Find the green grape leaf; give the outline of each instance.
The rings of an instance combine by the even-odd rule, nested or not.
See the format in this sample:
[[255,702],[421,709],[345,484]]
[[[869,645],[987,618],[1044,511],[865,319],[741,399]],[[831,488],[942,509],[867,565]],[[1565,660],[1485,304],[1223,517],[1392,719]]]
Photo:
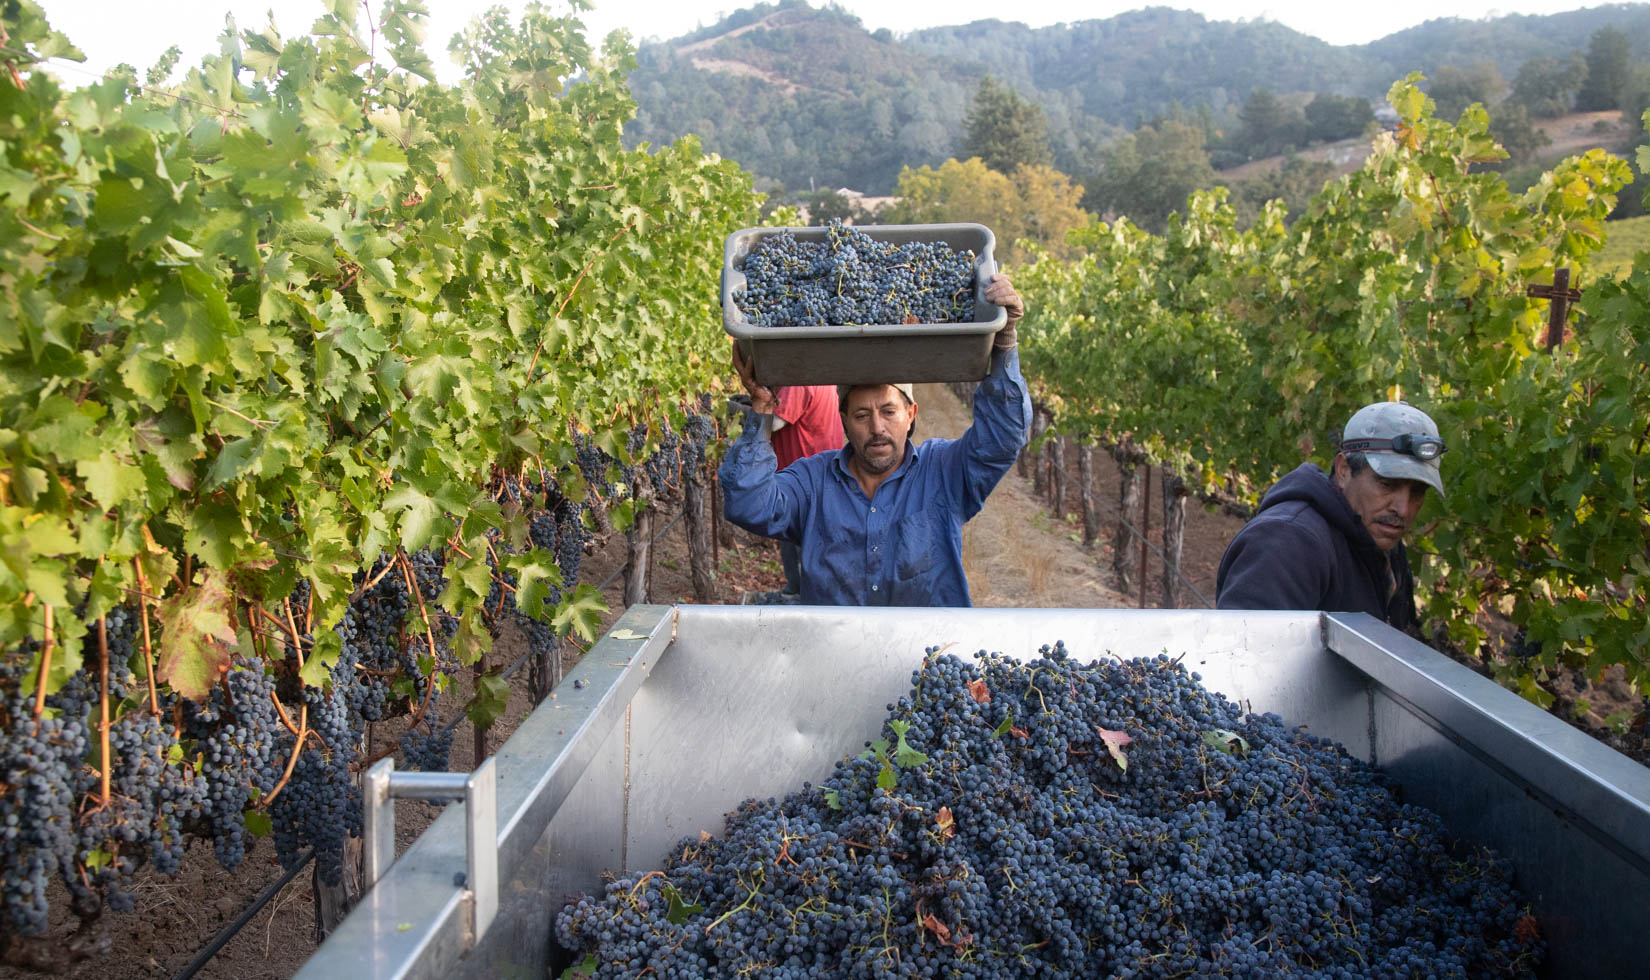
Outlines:
[[675,887],[666,883],[661,890],[668,903],[666,917],[668,922],[675,925],[680,925],[687,921],[690,917],[703,911],[705,907],[701,904],[686,902]]
[[473,723],[483,728],[488,728],[503,715],[508,703],[510,689],[508,681],[495,671],[480,676],[475,679],[475,693],[470,704],[466,707],[466,714]]
[[925,763],[929,760],[927,755],[909,746],[906,740],[906,734],[909,729],[909,722],[896,720],[888,722],[890,729],[896,733],[897,741],[893,757],[894,764],[901,768],[911,768]]
[[246,830],[255,837],[266,838],[272,836],[273,830],[271,817],[265,812],[260,810],[248,810],[243,815],[243,820]]
[[1223,729],[1214,729],[1202,731],[1202,740],[1208,747],[1229,755],[1246,756],[1250,749],[1249,743],[1240,735],[1234,731]]
[[558,635],[565,636],[571,631],[587,642],[594,642],[603,616],[607,610],[607,604],[601,593],[588,583],[581,583],[572,593],[564,595],[556,610],[551,622]]

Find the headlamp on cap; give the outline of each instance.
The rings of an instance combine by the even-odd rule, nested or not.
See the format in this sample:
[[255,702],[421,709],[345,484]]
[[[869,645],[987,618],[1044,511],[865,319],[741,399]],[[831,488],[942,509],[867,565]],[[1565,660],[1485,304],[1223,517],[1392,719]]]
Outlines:
[[1424,434],[1402,433],[1390,439],[1364,438],[1343,440],[1338,447],[1343,452],[1391,452],[1410,456],[1423,461],[1434,460],[1447,450],[1447,446],[1437,437]]

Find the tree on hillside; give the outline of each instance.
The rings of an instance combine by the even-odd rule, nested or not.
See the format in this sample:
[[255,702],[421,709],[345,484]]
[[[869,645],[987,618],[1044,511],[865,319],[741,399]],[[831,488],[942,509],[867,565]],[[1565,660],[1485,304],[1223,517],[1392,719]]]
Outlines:
[[998,83],[988,74],[983,78],[965,120],[967,134],[964,149],[965,157],[978,157],[989,168],[1003,174],[1012,173],[1020,164],[1045,165],[1051,163],[1045,116],[1040,106],[1024,99],[1012,88]]
[[814,225],[827,225],[834,219],[847,220],[854,217],[854,207],[847,197],[835,190],[829,189],[822,189],[803,197],[802,203],[808,211],[809,224]]
[[1509,101],[1525,107],[1534,119],[1555,118],[1571,111],[1576,95],[1587,73],[1587,60],[1577,51],[1562,59],[1548,56],[1531,59],[1522,65],[1514,81]]
[[1527,163],[1544,147],[1554,141],[1552,137],[1537,128],[1530,118],[1530,111],[1509,101],[1499,105],[1490,119],[1490,133],[1506,152],[1507,163]]
[[1528,162],[1543,148],[1551,143],[1551,138],[1543,131],[1534,126],[1527,109],[1522,104],[1515,104],[1509,101],[1497,108],[1490,121],[1490,132],[1508,153],[1510,163],[1515,164]]
[[1472,103],[1490,105],[1497,101],[1507,85],[1492,63],[1480,61],[1464,67],[1449,65],[1441,66],[1434,74],[1428,93],[1436,104],[1436,115],[1440,118],[1454,120]]
[[1031,239],[1060,259],[1069,256],[1066,233],[1089,222],[1090,216],[1078,205],[1084,191],[1063,174],[1046,165],[1020,165],[1008,176],[988,167],[977,157],[966,161],[948,160],[939,167],[906,168],[900,175],[896,192],[899,199],[888,211],[885,219],[891,223],[979,222],[992,229],[997,238],[996,256],[999,262],[1013,265],[1024,258],[1014,243],[1020,239]]
[[1257,158],[1276,155],[1299,144],[1303,122],[1300,114],[1266,88],[1253,89],[1239,113],[1242,124],[1241,146],[1250,156]]
[[1191,191],[1214,186],[1218,181],[1207,152],[1202,129],[1174,120],[1165,120],[1157,126],[1146,126],[1118,140],[1103,155],[1103,170],[1087,184],[1083,206],[1099,214],[1127,215],[1134,223],[1149,230],[1162,231],[1171,212],[1182,210]]
[[1619,108],[1623,90],[1628,83],[1631,69],[1631,44],[1627,34],[1612,26],[1607,26],[1595,32],[1591,37],[1586,57],[1587,73],[1576,100],[1577,110],[1586,111],[1605,110]]
[[1303,110],[1306,124],[1304,134],[1307,141],[1317,140],[1328,142],[1360,136],[1374,118],[1373,110],[1368,100],[1354,96],[1342,97],[1320,91]]

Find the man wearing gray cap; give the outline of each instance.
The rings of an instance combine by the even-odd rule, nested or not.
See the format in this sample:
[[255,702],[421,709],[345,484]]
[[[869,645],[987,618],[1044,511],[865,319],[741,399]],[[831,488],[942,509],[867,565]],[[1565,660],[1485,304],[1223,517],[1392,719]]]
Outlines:
[[1031,415],[1030,397],[1019,369],[1015,330],[1024,308],[1008,277],[998,274],[986,288],[986,299],[1007,309],[1007,323],[995,336],[989,372],[975,393],[972,424],[959,440],[930,439],[915,447],[910,442],[919,410],[910,384],[839,386],[838,401],[848,446],[836,451],[817,453],[778,471],[769,439],[774,398],[770,389],[758,384],[735,344],[734,363],[751,398],[752,412],[720,468],[726,518],[751,532],[793,542],[801,550],[803,603],[821,605],[969,606],[971,602],[961,560],[961,526],[982,508],[985,499],[1014,462],[1027,437]]
[[1405,402],[1379,402],[1361,408],[1345,425],[1329,475],[1310,462],[1289,473],[1267,492],[1256,515],[1236,535],[1224,553],[1217,575],[1217,607],[1225,609],[1306,609],[1367,612],[1403,630],[1416,626],[1414,583],[1403,541],[1430,487],[1443,496],[1439,459],[1446,448],[1431,417]]

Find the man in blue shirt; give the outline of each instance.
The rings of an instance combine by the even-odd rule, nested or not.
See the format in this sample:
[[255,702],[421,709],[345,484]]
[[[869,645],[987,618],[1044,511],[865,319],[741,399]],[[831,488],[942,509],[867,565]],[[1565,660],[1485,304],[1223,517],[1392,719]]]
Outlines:
[[758,384],[734,347],[734,361],[752,401],[752,414],[720,467],[725,517],[748,531],[793,542],[800,548],[803,571],[802,602],[809,604],[932,606],[967,606],[971,604],[961,557],[961,526],[979,511],[988,495],[1014,462],[1029,433],[1032,405],[1019,369],[1015,327],[1025,308],[1008,277],[998,274],[987,287],[986,298],[1007,310],[1007,324],[996,334],[989,373],[975,393],[972,425],[959,440],[929,439],[918,448],[909,442],[919,410],[907,385],[869,385],[838,388],[847,447],[803,458],[780,472],[769,439],[773,392]]

